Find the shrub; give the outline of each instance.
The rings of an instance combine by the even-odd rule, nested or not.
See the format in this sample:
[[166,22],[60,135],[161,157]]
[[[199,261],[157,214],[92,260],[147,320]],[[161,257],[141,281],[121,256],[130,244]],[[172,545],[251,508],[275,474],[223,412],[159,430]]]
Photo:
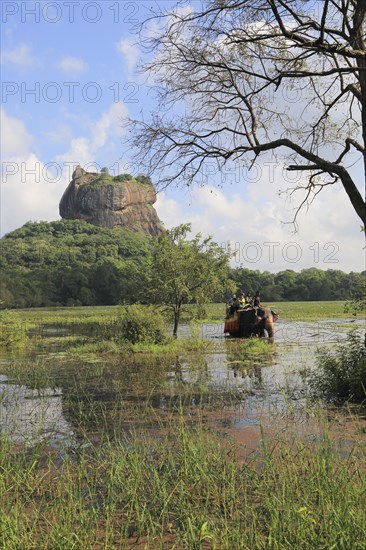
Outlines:
[[17,314],[8,310],[0,310],[0,349],[3,348],[9,349],[21,347],[23,345],[24,345],[27,339],[25,328],[23,324]]
[[122,182],[129,181],[133,180],[133,179],[132,175],[125,173],[126,174],[121,174],[114,177],[114,181],[118,182]]
[[139,343],[158,344],[163,344],[168,341],[168,337],[164,319],[161,313],[156,307],[152,306],[134,304],[129,306],[121,307],[121,313],[117,324],[119,336],[122,340],[126,340],[133,344]]
[[133,178],[140,183],[147,185],[152,185],[152,182],[149,176],[145,176],[140,174]]
[[323,349],[317,350],[316,359],[317,370],[308,375],[308,381],[311,393],[315,397],[320,397],[329,402],[340,404],[348,401],[353,402],[363,402],[366,398],[366,348],[362,337],[356,330],[348,334],[346,342],[337,346],[335,350]]

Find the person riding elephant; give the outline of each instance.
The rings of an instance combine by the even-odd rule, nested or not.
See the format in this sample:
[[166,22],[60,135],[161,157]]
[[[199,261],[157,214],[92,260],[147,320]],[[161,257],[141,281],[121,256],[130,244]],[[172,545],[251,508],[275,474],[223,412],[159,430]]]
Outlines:
[[260,291],[256,291],[253,301],[253,307],[259,307],[261,306],[261,302]]
[[232,297],[227,304],[226,309],[226,316],[227,318],[233,315],[236,310],[239,309],[239,299],[235,293]]

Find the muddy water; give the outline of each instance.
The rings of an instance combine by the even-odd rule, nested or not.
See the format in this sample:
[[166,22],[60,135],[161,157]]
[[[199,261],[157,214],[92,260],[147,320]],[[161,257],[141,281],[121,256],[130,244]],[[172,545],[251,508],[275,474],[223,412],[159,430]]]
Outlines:
[[[275,343],[267,342],[273,352],[269,355],[250,359],[243,352],[242,341],[225,337],[222,325],[203,325],[200,338],[211,342],[206,353],[181,355],[172,360],[140,355],[129,358],[98,359],[93,362],[80,359],[77,363],[58,353],[36,359],[48,375],[48,384],[41,387],[27,376],[18,373],[16,377],[3,375],[0,362],[0,433],[6,433],[17,443],[32,445],[37,441],[45,439],[53,446],[82,444],[86,437],[98,440],[106,430],[115,436],[130,429],[158,429],[182,408],[187,418],[199,418],[222,435],[233,435],[249,449],[256,447],[262,435],[270,436],[285,429],[306,438],[318,438],[324,427],[314,416],[306,413],[306,389],[301,372],[314,366],[314,351],[320,346],[334,346],[344,338],[354,321],[334,320],[324,322],[310,323],[288,323],[281,321],[276,324]],[[357,431],[344,416],[338,416],[334,428],[341,440],[351,441]],[[189,336],[189,327],[181,327],[180,338]]]

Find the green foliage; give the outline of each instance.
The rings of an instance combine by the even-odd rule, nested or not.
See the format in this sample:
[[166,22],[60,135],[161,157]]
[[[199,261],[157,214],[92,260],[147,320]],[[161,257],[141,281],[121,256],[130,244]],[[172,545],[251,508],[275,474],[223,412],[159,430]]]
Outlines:
[[125,173],[124,174],[120,174],[116,176],[115,176],[114,180],[117,182],[122,182],[129,181],[133,180],[133,179],[132,175]]
[[152,182],[150,177],[142,175],[139,175],[134,178],[134,179],[140,183],[148,185],[152,185]]
[[155,306],[135,304],[130,306],[121,307],[120,316],[117,322],[116,329],[120,339],[125,340],[133,344],[141,343],[160,344],[166,343],[168,339],[164,318],[161,313]]
[[[0,547],[5,549],[52,548],[58,549],[125,548],[148,548],[152,550],[167,548],[236,550],[241,549],[365,550],[366,503],[365,450],[361,440],[356,441],[351,451],[338,455],[334,449],[336,441],[321,437],[318,444],[305,445],[300,441],[286,440],[283,432],[271,445],[264,443],[262,453],[246,453],[227,436],[221,441],[214,430],[194,425],[175,415],[165,418],[157,437],[156,432],[127,430],[120,436],[108,436],[108,428],[103,421],[97,427],[104,429],[100,444],[95,443],[97,410],[92,412],[93,438],[83,440],[72,454],[61,448],[63,460],[59,460],[60,453],[51,452],[48,443],[14,448],[14,443],[3,434],[0,444]],[[83,428],[88,417],[85,410],[79,405],[74,424]],[[148,425],[157,414],[149,412]],[[127,423],[124,411],[122,424]]]
[[348,300],[360,294],[366,276],[366,272],[359,273],[351,272],[347,274],[340,270],[329,269],[325,271],[315,268],[302,269],[299,273],[289,269],[276,273],[271,273],[267,271],[252,270],[244,268],[232,269],[230,275],[238,291],[242,289],[245,293],[249,291],[253,294],[258,288],[264,301],[319,301]]
[[366,284],[363,284],[351,301],[347,302],[345,305],[344,311],[347,313],[351,313],[353,316],[357,316],[358,313],[366,312]]
[[346,342],[339,345],[334,351],[327,349],[320,349],[317,353],[317,360],[316,358],[317,369],[308,376],[309,385],[313,396],[322,398],[328,402],[333,402],[338,404],[348,402],[363,402],[366,398],[366,348],[360,334],[355,331],[349,333]]
[[26,343],[27,339],[25,327],[20,318],[16,313],[6,310],[0,310],[0,349],[3,348],[10,350],[11,349],[22,347]]
[[174,315],[174,321],[173,334],[176,335],[182,306],[193,301],[200,304],[201,309],[205,302],[212,300],[214,293],[222,289],[228,279],[228,263],[230,255],[212,241],[211,237],[202,240],[199,233],[191,240],[187,240],[187,236],[190,231],[190,224],[183,224],[172,229],[154,241],[153,253],[148,259],[146,267],[146,275],[145,290],[147,299],[159,304],[164,305],[171,309]]
[[[254,291],[260,288],[263,302],[330,300],[348,300],[361,296],[365,273],[344,273],[338,270],[323,271],[313,268],[296,272],[287,269],[276,274],[254,270],[229,268],[225,262],[220,263],[219,259],[229,256],[209,238],[202,240],[199,236],[187,241],[188,226],[181,226],[159,238],[153,238],[140,233],[118,228],[112,230],[96,226],[80,220],[61,220],[52,222],[29,222],[0,239],[0,298],[6,308],[94,305],[110,305],[140,301],[157,303],[162,289],[175,297],[169,302],[170,306],[183,294],[183,303],[194,302],[197,306],[197,317],[203,318],[207,301],[225,302],[235,290]],[[363,302],[358,300],[350,304],[349,312],[358,313]],[[160,271],[153,265],[159,259]],[[160,284],[155,286],[150,284],[153,279]],[[210,273],[206,283],[203,275]],[[171,281],[177,282],[175,290]],[[197,283],[197,288],[191,288]]]
[[107,167],[103,167],[100,174],[98,174],[86,185],[90,186],[111,185],[127,182],[132,182],[147,185],[152,185],[150,177],[139,174],[139,175],[135,177],[130,174],[126,173],[115,176],[110,175]]
[[28,223],[1,239],[0,272],[1,279],[0,296],[6,307],[47,307],[53,305],[62,305],[73,306],[82,305],[117,304],[122,300],[129,302],[141,286],[142,261],[149,252],[151,245],[151,238],[143,234],[121,229],[111,230],[95,226],[79,220],[62,220],[53,222],[42,222]]
[[93,186],[112,185],[118,182],[117,181],[117,180],[107,172],[103,172],[105,173],[98,174],[95,179],[92,180],[86,185],[90,186],[95,187]]

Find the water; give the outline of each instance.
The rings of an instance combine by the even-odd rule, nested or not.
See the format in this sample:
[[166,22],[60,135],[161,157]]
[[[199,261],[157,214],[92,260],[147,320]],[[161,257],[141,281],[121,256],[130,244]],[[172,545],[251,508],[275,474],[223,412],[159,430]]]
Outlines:
[[[320,346],[334,346],[346,337],[347,331],[345,325],[354,326],[353,320],[334,320],[314,323],[279,321],[275,326],[275,343],[268,343],[274,353],[249,361],[243,353],[241,340],[224,337],[222,325],[203,325],[200,336],[211,343],[208,351],[201,354],[184,354],[171,359],[136,354],[129,358],[117,355],[107,360],[102,358],[92,363],[72,360],[60,354],[26,359],[35,361],[34,370],[23,375],[21,370],[13,377],[1,373],[7,370],[0,367],[0,432],[9,435],[16,444],[34,445],[37,441],[45,440],[52,446],[75,446],[87,438],[101,439],[105,430],[117,437],[119,433],[132,429],[159,429],[162,423],[182,407],[187,417],[193,418],[199,414],[215,430],[227,433],[235,431],[237,438],[242,439],[249,445],[259,441],[260,430],[267,429],[280,419],[293,422],[294,430],[308,437],[309,433],[317,433],[316,423],[305,416],[306,390],[301,372],[314,366],[314,351]],[[29,381],[39,368],[48,375],[46,387],[37,386],[36,377]],[[188,337],[189,327],[180,327],[180,337]]]
[[49,439],[54,445],[67,440],[70,445],[73,441],[73,427],[65,418],[62,403],[62,388],[54,388],[33,389],[23,385],[11,383],[6,375],[0,375],[0,434],[10,434],[14,443],[19,444],[33,445],[41,439]]

